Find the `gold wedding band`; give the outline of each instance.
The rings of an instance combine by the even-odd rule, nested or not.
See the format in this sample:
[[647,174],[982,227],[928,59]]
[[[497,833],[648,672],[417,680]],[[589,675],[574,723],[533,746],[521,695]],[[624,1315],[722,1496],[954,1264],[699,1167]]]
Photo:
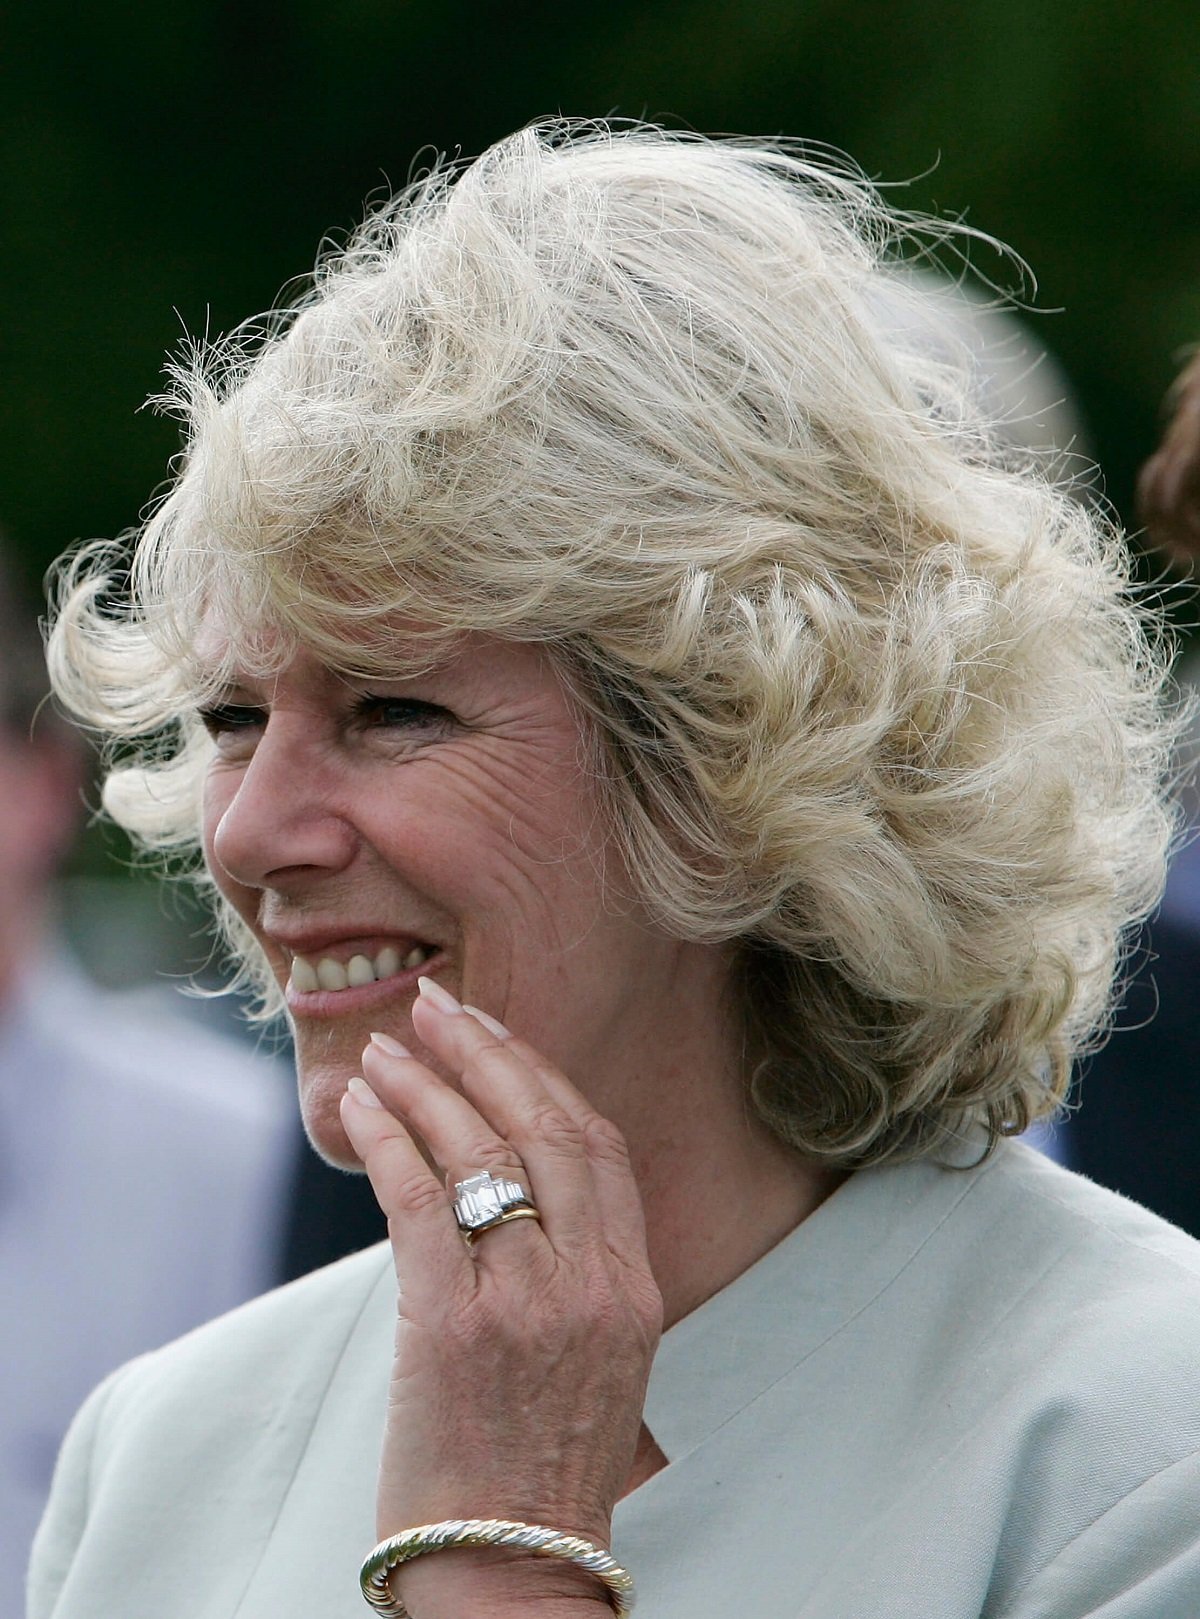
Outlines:
[[463,1231],[464,1240],[468,1247],[473,1247],[478,1238],[505,1223],[516,1220],[529,1218],[540,1221],[540,1215],[536,1208],[529,1206],[517,1206],[504,1211],[488,1223],[475,1229]]

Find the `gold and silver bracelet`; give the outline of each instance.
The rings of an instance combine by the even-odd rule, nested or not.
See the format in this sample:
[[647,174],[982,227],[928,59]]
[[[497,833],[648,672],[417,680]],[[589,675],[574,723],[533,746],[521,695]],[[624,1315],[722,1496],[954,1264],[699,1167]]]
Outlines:
[[360,1572],[360,1584],[365,1601],[384,1619],[412,1619],[406,1606],[389,1590],[388,1577],[395,1568],[415,1558],[442,1549],[477,1546],[504,1546],[574,1563],[601,1581],[617,1619],[633,1612],[634,1584],[631,1575],[605,1550],[584,1539],[543,1526],[514,1521],[472,1519],[447,1521],[410,1528],[381,1542],[367,1557]]

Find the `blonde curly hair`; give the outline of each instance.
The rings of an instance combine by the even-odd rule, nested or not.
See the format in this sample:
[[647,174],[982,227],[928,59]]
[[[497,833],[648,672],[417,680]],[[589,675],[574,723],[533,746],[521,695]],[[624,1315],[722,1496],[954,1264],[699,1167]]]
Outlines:
[[[199,785],[211,750],[194,710],[231,670],[200,663],[197,628],[214,608],[230,629],[228,663],[275,668],[298,643],[345,672],[378,674],[436,657],[466,629],[544,645],[594,726],[596,767],[623,857],[655,919],[675,936],[732,945],[754,1104],[782,1139],[843,1167],[917,1154],[982,1124],[990,1142],[1057,1108],[1075,1056],[1103,1024],[1126,930],[1157,901],[1173,822],[1164,784],[1173,725],[1163,700],[1168,648],[1133,593],[1119,535],[1030,464],[1012,465],[978,410],[967,356],[921,346],[929,295],[896,274],[896,256],[918,229],[853,172],[785,146],[673,136],[652,128],[560,123],[525,129],[463,168],[437,168],[373,216],[343,250],[327,254],[296,304],[175,365],[170,401],[187,419],[189,443],[175,484],[141,531],[131,562],[123,545],[86,547],[64,570],[50,659],[58,691],[75,713],[116,739],[104,804],[145,846],[174,856],[197,849]],[[268,1012],[279,1000],[249,932],[213,893],[225,935]],[[389,627],[399,613],[428,627],[402,654]]]

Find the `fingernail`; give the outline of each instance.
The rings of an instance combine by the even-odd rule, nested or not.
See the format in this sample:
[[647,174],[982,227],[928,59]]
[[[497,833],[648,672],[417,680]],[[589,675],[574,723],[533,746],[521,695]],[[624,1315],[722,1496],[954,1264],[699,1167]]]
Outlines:
[[473,1006],[464,1004],[463,1011],[470,1015],[496,1037],[502,1040],[507,1040],[511,1038],[511,1032],[499,1021],[485,1012]]
[[360,1105],[371,1108],[380,1109],[383,1105],[362,1077],[354,1076],[348,1080],[347,1091]]
[[463,1009],[459,1001],[437,982],[427,977],[419,977],[418,982],[420,994],[439,1011],[448,1014],[461,1014]]
[[409,1057],[411,1054],[406,1047],[389,1035],[382,1032],[371,1032],[369,1041],[384,1052],[397,1057]]

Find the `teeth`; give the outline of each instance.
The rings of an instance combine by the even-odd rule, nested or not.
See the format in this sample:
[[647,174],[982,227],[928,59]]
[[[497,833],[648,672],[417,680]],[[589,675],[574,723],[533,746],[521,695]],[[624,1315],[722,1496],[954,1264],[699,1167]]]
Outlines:
[[346,965],[346,973],[349,987],[358,987],[376,981],[376,976],[374,968],[370,960],[362,955],[354,955]]
[[299,954],[293,957],[290,981],[292,989],[300,993],[310,993],[317,990],[340,991],[353,987],[359,987],[397,975],[401,970],[412,970],[424,964],[435,952],[426,946],[415,946],[402,958],[397,947],[389,945],[380,950],[373,959],[358,953],[344,964],[330,957],[323,957],[315,964]]
[[349,978],[345,967],[340,963],[330,958],[322,958],[318,963],[316,971],[319,985],[321,989],[332,991],[344,990],[349,987]]
[[291,971],[291,985],[297,992],[308,993],[316,991],[319,986],[317,973],[310,963],[303,957],[297,956],[293,959]]

